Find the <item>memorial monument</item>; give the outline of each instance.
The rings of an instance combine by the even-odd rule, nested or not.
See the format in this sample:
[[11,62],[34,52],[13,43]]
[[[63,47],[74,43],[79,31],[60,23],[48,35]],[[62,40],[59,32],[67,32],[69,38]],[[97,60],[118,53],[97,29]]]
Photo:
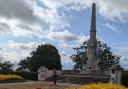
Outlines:
[[91,23],[90,38],[88,41],[87,48],[88,46],[87,51],[87,57],[88,57],[86,70],[82,73],[86,74],[90,74],[97,73],[98,72],[97,61],[97,56],[96,58],[97,54],[97,46],[96,31],[96,6],[94,2],[92,5],[92,12]]
[[[96,83],[103,82],[105,83],[110,81],[110,83],[112,82],[113,84],[112,77],[110,74],[110,71],[106,72],[108,71],[101,72],[97,65],[97,47],[96,30],[96,6],[94,2],[92,5],[92,11],[91,24],[90,37],[87,44],[87,57],[88,57],[86,69],[82,70],[59,70],[57,71],[59,82],[70,83],[82,84],[89,83]],[[50,81],[51,77],[50,77],[52,73],[52,70],[45,70],[42,66],[40,69],[39,67],[38,75],[38,79],[41,80]],[[118,67],[114,67],[115,71],[116,72],[112,74],[115,76],[115,83],[116,83],[120,84],[121,82],[121,69]],[[45,71],[42,70],[44,69]]]
[[87,51],[87,58],[88,56],[87,65],[87,70],[97,70],[98,69],[97,66],[97,59],[96,58],[97,54],[96,49],[97,51],[97,46],[96,33],[96,9],[94,8],[96,8],[94,3],[93,2],[92,8],[92,12],[91,25],[90,36],[90,40],[89,38],[88,43],[87,48],[88,46]]

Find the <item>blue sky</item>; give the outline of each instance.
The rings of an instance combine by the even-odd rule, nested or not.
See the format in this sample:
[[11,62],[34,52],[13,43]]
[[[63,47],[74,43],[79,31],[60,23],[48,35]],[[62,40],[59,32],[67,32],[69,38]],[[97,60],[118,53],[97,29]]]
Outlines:
[[49,43],[57,47],[61,56],[62,66],[63,64],[63,69],[71,69],[73,65],[73,64],[69,57],[74,53],[73,49],[72,48],[81,44],[81,43],[89,38],[89,34],[91,17],[91,6],[93,2],[95,2],[97,7],[96,10],[98,11],[96,12],[97,18],[97,37],[98,39],[103,41],[108,44],[111,48],[114,54],[116,54],[122,56],[120,62],[121,66],[126,69],[128,69],[128,38],[127,40],[128,34],[128,29],[127,31],[128,25],[128,1],[126,0],[91,0],[1,0],[0,3],[0,54],[0,58],[3,60],[8,60],[17,63],[22,59],[29,55],[31,51],[35,49],[38,45],[46,43]]

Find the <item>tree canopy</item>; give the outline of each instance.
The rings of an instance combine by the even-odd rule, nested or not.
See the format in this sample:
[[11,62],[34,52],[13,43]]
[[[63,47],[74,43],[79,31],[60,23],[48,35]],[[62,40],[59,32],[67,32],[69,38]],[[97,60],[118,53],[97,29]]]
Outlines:
[[43,45],[39,45],[36,49],[34,52],[33,50],[30,54],[32,55],[29,57],[27,57],[19,62],[19,68],[16,70],[22,70],[27,71],[25,70],[30,71],[37,72],[38,68],[41,66],[45,66],[49,69],[53,69],[54,68],[60,70],[61,70],[62,66],[61,67],[61,62],[60,58],[61,59],[58,51],[55,47],[49,44],[45,44]]
[[8,73],[13,71],[13,64],[9,61],[4,61],[0,60],[0,73]]
[[[106,70],[111,68],[112,66],[113,65],[119,63],[120,56],[114,55],[111,50],[111,48],[107,46],[108,45],[100,41],[97,41],[97,63],[98,67],[102,70]],[[74,49],[76,53],[71,56],[71,58],[75,64],[74,67],[74,69],[86,69],[87,59],[88,61],[87,52],[87,42],[86,40],[83,44],[78,47],[72,48]]]

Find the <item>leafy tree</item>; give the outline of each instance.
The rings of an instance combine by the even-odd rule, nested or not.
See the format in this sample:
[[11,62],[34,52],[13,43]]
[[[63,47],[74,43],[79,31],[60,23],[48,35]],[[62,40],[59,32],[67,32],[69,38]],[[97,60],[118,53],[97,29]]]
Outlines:
[[30,57],[26,57],[26,58],[20,61],[19,64],[20,67],[16,69],[18,70],[15,71],[27,71],[31,70],[31,65],[30,67],[31,63],[30,60],[31,62]]
[[13,64],[9,61],[4,61],[0,60],[0,73],[8,73],[13,71]]
[[27,57],[19,62],[19,66],[20,66],[17,70],[27,71],[31,71],[36,72],[40,66],[45,66],[49,69],[53,69],[53,68],[61,70],[59,69],[61,69],[61,65],[60,56],[57,49],[53,46],[49,44],[45,44],[43,45],[39,45],[36,50],[31,52],[31,56],[29,57]]
[[[110,48],[111,47],[106,46],[108,45],[100,41],[97,41],[97,63],[98,67],[102,70],[106,70],[112,67],[112,65],[119,63],[119,61],[120,57],[116,55],[113,54]],[[87,59],[88,61],[87,52],[87,42],[84,42],[81,46],[73,48],[76,52],[76,53],[71,56],[71,58],[75,64],[74,67],[74,69],[86,69]]]

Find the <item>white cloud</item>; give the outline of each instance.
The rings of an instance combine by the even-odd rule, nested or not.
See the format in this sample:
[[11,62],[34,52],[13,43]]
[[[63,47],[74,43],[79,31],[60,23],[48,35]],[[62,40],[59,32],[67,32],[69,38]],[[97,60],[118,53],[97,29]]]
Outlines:
[[[6,52],[3,50],[0,51],[0,56],[2,60],[6,60],[11,61],[15,59],[17,59],[15,58],[16,54],[15,56],[16,53],[14,51],[8,52]],[[14,59],[13,59],[13,58],[14,58]]]
[[89,40],[89,36],[90,35],[86,36],[82,34],[83,35],[78,36],[78,44],[84,44],[82,43],[86,41]]
[[45,5],[49,8],[52,9],[56,9],[54,10],[60,9],[60,8],[68,11],[71,10],[75,10],[79,11],[79,10],[87,8],[86,7],[85,3],[86,4],[84,1],[84,0],[79,1],[81,0],[74,0],[76,1],[72,0],[67,0],[69,1],[65,0],[51,0],[53,1],[49,0],[41,0],[44,4]]
[[121,56],[120,62],[121,66],[125,69],[128,69],[128,63],[127,65],[128,61],[128,53],[127,55],[128,51],[128,42],[124,42],[118,45],[115,45],[114,49],[116,50],[115,53],[119,55],[120,56]]
[[54,32],[52,31],[48,33],[46,37],[50,39],[58,41],[57,40],[59,41],[66,42],[68,41],[72,41],[76,39],[76,36],[67,30],[63,31],[58,31]]
[[9,48],[15,49],[28,50],[34,50],[39,44],[34,42],[22,43],[18,43],[14,41],[11,40],[7,42],[6,45],[8,45]]
[[67,70],[72,69],[73,69],[74,62],[73,64],[73,62],[68,55],[64,52],[63,52],[59,55],[61,55],[61,59],[62,67],[64,70],[69,69]]
[[123,3],[122,0],[96,0],[98,1],[94,0],[70,0],[66,1],[66,0],[41,0],[44,4],[46,6],[51,9],[57,10],[58,12],[59,8],[66,10],[68,9],[69,10],[74,10],[79,11],[87,8],[88,7],[90,8],[92,3],[95,2],[96,2],[98,8],[97,9],[98,11],[101,15],[109,20],[114,21],[118,21],[116,20],[123,22],[127,22],[128,20],[128,5],[127,7],[128,2],[127,0],[123,0]]
[[99,8],[99,13],[104,17],[112,21],[116,21],[127,22],[128,20],[128,1],[126,0],[121,1],[123,0],[99,0],[97,1]]
[[110,23],[106,23],[102,26],[106,27],[112,31],[117,33],[121,33],[122,31],[117,28],[117,27]]
[[14,62],[18,62],[22,59],[28,56],[29,56],[31,51],[35,50],[40,43],[34,42],[23,43],[19,43],[15,41],[10,40],[7,42],[1,43],[0,56],[0,58],[4,60],[8,60]]
[[[34,0],[28,0],[30,1],[22,0],[12,0],[14,1],[6,0],[1,0],[0,3],[0,26],[0,32],[3,33],[7,33],[17,37],[20,36],[32,37],[34,35],[40,38],[42,38],[45,36],[43,35],[48,35],[48,32],[51,31],[58,31],[66,32],[62,30],[64,30],[68,27],[70,27],[70,22],[69,22],[65,12],[66,11],[74,10],[79,11],[89,7],[90,9],[92,2],[96,2],[97,4],[98,10],[101,15],[110,20],[116,20],[116,19],[122,22],[126,22],[128,19],[128,10],[127,5],[128,1],[126,0],[123,1],[123,2],[120,0],[105,0],[97,0],[99,1],[91,0],[67,0],[69,1],[63,0],[39,0],[39,2]],[[113,26],[110,27],[113,28]]]
[[40,21],[42,25],[45,25],[43,26],[45,30],[46,29],[51,30],[49,29],[53,30],[57,30],[61,28],[65,28],[65,27],[69,26],[67,19],[63,14],[61,15],[53,9],[52,10],[40,7],[36,6],[34,9],[34,14],[39,17],[41,21]]
[[0,16],[0,32],[3,33],[10,34],[10,35],[18,37],[19,36],[27,37],[31,37],[35,35],[36,36],[40,38],[43,38],[46,33],[50,30],[59,30],[64,29],[64,28],[69,26],[68,22],[65,16],[60,14],[52,9],[51,10],[47,9],[44,8],[39,6],[36,1],[32,0],[27,1],[25,0],[12,0],[14,1],[6,0],[1,0],[0,3],[0,11],[1,9]]
[[70,48],[70,45],[65,43],[62,43],[58,44],[59,48],[63,48],[64,49]]
[[27,2],[24,0],[10,0],[12,1],[8,0],[0,0],[0,16],[1,18],[14,19],[19,19],[20,20],[25,22],[23,23],[29,22],[30,23],[36,20],[36,18],[33,14],[33,13],[32,9],[28,6],[28,2]]

